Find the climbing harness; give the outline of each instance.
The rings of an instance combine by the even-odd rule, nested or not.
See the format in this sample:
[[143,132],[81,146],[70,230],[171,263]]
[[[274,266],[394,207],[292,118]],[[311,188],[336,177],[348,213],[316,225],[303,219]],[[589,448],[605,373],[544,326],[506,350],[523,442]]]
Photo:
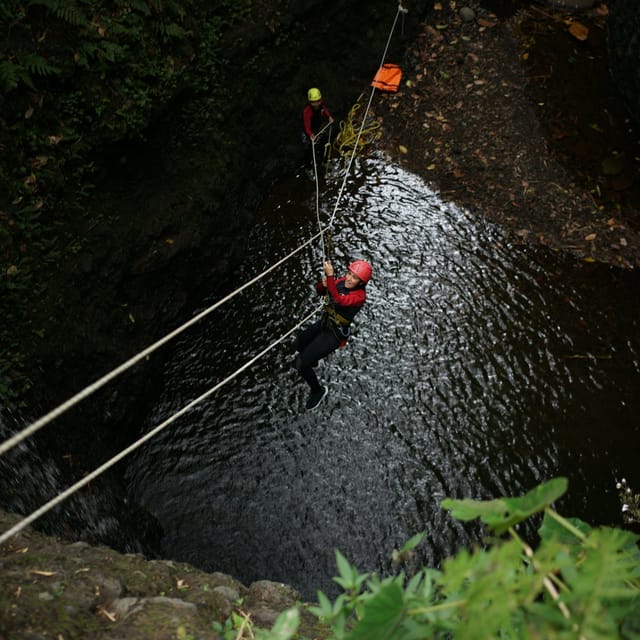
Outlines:
[[325,295],[325,303],[323,310],[325,314],[322,319],[322,326],[328,328],[333,334],[339,342],[339,348],[345,348],[352,331],[350,321],[345,318],[336,311],[334,304],[327,291]]

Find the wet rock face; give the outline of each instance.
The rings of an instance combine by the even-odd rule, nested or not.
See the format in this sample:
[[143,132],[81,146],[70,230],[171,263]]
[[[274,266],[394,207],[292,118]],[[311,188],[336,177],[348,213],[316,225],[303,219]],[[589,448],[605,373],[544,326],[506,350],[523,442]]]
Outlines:
[[[302,600],[302,595],[289,585],[263,580],[246,586],[231,576],[218,572],[206,573],[182,562],[147,560],[139,554],[121,554],[106,547],[95,547],[82,542],[69,544],[41,534],[28,527],[0,546],[0,639],[31,640],[50,638],[92,638],[96,640],[174,640],[178,638],[197,638],[201,640],[218,640],[222,637],[213,629],[213,622],[223,623],[239,606],[255,627],[271,627],[280,614]],[[319,638],[328,635],[312,614],[301,612],[300,636]],[[0,511],[0,531],[5,531],[21,520],[21,516]]]
[[640,7],[637,0],[618,0],[610,7],[609,28],[609,44],[611,71],[613,78],[623,96],[632,115],[636,121],[640,123],[640,66],[638,62],[640,58]]

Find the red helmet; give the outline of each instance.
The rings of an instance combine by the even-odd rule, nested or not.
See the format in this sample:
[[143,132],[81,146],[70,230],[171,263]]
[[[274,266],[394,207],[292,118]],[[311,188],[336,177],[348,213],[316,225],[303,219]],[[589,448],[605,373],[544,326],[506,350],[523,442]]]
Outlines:
[[371,277],[372,273],[372,269],[371,265],[367,262],[363,260],[356,260],[348,266],[348,270],[355,275],[365,284],[368,282]]

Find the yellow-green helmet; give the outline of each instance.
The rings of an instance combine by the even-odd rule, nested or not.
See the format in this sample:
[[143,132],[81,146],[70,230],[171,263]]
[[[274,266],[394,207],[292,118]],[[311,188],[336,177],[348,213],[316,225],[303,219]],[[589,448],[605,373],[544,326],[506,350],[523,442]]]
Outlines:
[[311,102],[317,101],[322,99],[321,91],[317,88],[310,88],[308,91],[308,101]]

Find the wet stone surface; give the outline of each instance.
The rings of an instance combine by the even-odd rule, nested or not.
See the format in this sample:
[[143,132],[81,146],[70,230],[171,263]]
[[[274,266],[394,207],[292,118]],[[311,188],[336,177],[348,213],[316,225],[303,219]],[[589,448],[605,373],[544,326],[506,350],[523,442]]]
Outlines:
[[497,222],[510,231],[516,242],[544,244],[587,260],[602,262],[633,270],[640,262],[640,135],[610,77],[607,50],[608,7],[602,3],[581,12],[526,2],[468,3],[464,10],[453,3],[438,2],[403,63],[404,80],[397,94],[380,94],[373,103],[375,115],[382,123],[383,133],[378,144],[392,157],[436,187],[444,198]]

